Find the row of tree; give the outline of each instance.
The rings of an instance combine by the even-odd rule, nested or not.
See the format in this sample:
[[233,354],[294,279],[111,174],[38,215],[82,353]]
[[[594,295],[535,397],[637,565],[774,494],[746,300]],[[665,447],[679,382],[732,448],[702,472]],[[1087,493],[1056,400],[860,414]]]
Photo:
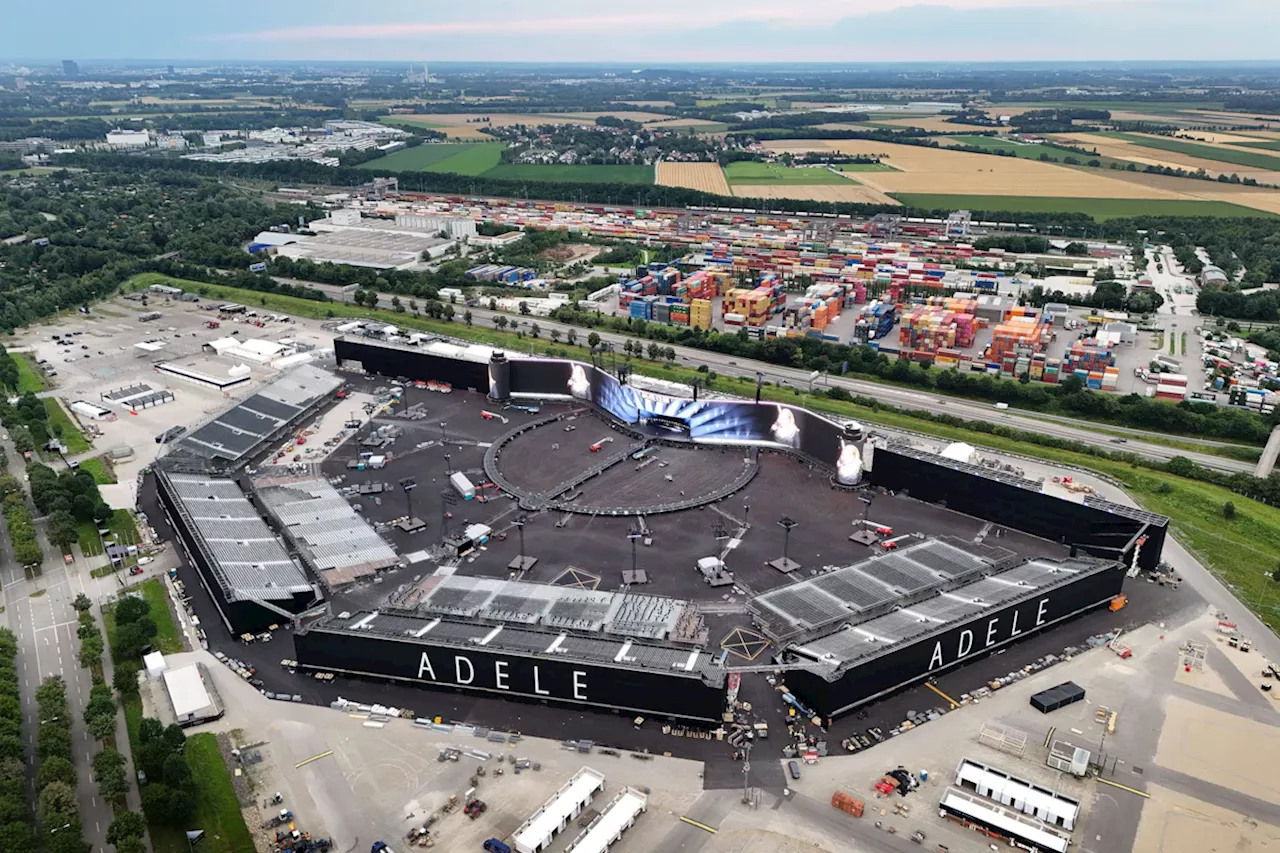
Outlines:
[[0,853],[28,853],[35,848],[31,814],[31,805],[28,799],[24,741],[22,737],[23,714],[19,697],[19,679],[16,666],[17,639],[9,628],[0,628]]
[[70,711],[65,684],[61,676],[50,676],[42,682],[36,693],[38,719],[37,740],[37,754],[40,764],[36,779],[37,801],[37,825],[43,841],[43,848],[50,853],[84,853],[83,827],[76,792],[77,772],[74,766]]
[[12,474],[0,474],[0,502],[5,520],[15,561],[24,568],[31,569],[38,568],[43,560],[43,554],[37,539],[33,518],[27,506],[22,484]]

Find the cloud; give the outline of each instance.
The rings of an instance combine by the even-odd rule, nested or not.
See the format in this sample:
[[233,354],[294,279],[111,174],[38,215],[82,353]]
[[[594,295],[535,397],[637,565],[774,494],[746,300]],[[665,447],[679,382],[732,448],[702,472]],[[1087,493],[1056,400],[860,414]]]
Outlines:
[[274,42],[303,41],[395,41],[437,36],[554,35],[666,33],[702,30],[731,24],[760,23],[797,30],[821,30],[840,20],[888,13],[908,8],[931,7],[959,12],[1007,8],[1046,8],[1088,5],[1119,5],[1126,0],[1089,0],[1069,4],[1067,0],[852,0],[802,0],[793,4],[740,5],[730,2],[707,2],[693,9],[678,3],[650,2],[650,11],[608,15],[568,15],[515,19],[477,19],[421,22],[411,21],[347,25],[341,24],[292,27],[210,36],[214,40]]

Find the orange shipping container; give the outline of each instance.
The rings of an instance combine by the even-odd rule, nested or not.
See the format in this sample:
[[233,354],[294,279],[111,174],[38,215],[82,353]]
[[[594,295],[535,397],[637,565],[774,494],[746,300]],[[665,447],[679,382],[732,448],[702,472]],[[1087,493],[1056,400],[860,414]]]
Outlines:
[[865,807],[863,801],[857,799],[844,792],[837,791],[833,794],[831,802],[832,806],[855,817],[862,817],[864,812]]

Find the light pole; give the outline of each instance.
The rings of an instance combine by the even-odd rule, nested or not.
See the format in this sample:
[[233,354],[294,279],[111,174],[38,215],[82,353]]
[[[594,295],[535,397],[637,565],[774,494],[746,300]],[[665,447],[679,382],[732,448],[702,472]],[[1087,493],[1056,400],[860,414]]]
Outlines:
[[789,538],[791,530],[799,523],[788,516],[783,516],[778,523],[784,530],[784,538],[783,561],[789,563]]
[[632,563],[632,573],[633,581],[637,570],[638,563],[637,548],[637,540],[642,536],[639,530],[635,525],[631,525],[628,529],[627,537],[631,543]]
[[412,510],[412,493],[416,486],[416,480],[411,477],[407,477],[400,480],[400,484],[406,497],[407,513],[408,522],[412,526],[414,520],[414,516]]
[[764,373],[757,371],[756,374],[756,385],[755,402],[758,404],[761,400],[763,380],[764,380]]
[[451,460],[451,454],[445,453],[443,455],[446,462],[446,471],[447,475],[452,475]]
[[446,431],[447,423],[445,422],[440,422],[439,425],[441,432],[442,439],[441,437],[442,444],[447,443],[447,435]]

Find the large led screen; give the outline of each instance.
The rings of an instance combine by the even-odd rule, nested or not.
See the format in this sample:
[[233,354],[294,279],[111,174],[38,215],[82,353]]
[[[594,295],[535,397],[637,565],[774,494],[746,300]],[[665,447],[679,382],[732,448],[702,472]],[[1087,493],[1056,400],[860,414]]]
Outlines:
[[689,439],[696,442],[757,444],[797,450],[834,468],[847,468],[856,456],[860,471],[860,451],[858,445],[844,442],[839,425],[803,409],[772,403],[678,398],[621,384],[615,377],[586,363],[557,360],[520,359],[512,362],[512,393],[518,396],[555,397],[580,400],[594,404],[622,422],[662,436]]

